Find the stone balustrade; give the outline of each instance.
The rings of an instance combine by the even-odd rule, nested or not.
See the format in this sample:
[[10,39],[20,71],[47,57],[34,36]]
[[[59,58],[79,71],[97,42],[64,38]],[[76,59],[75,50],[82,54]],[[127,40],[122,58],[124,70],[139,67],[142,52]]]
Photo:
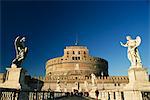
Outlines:
[[57,92],[43,91],[27,91],[13,90],[4,90],[0,91],[0,100],[49,100],[47,99],[53,100],[60,97],[66,96],[66,93],[64,92]]

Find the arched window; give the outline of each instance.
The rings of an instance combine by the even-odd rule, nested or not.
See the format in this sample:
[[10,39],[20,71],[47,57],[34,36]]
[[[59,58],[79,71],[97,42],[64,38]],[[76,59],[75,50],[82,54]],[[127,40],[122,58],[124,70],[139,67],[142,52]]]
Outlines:
[[67,54],[69,54],[69,51],[67,51]]
[[73,53],[74,54],[75,54],[74,50]]
[[73,60],[75,60],[73,56],[72,59]]

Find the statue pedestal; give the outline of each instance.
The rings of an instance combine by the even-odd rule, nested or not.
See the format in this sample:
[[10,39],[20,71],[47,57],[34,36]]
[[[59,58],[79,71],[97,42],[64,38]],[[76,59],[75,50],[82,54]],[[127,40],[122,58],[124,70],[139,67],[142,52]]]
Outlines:
[[56,89],[55,91],[59,92],[63,92],[61,90],[61,88],[60,84],[57,84]]
[[25,73],[26,71],[22,68],[17,68],[17,66],[13,65],[12,64],[11,68],[6,68],[7,70],[6,79],[4,83],[0,84],[0,87],[5,88],[16,89],[29,90],[29,88],[25,83]]
[[92,90],[89,92],[89,96],[93,98],[97,98],[96,97],[95,91],[98,89],[97,86],[92,86]]
[[145,91],[149,90],[150,92],[150,84],[147,70],[145,68],[139,67],[131,67],[128,71],[129,82],[125,88],[125,89],[138,90]]
[[128,71],[129,82],[124,88],[125,93],[124,91],[125,98],[127,98],[127,100],[142,100],[141,90],[142,91],[150,91],[150,84],[148,74],[146,69],[141,66],[142,67],[136,66],[138,67],[130,67]]
[[138,82],[142,82],[140,81],[144,82],[148,82],[149,80],[148,74],[146,69],[144,68],[139,68],[141,67],[137,68],[133,68],[135,67],[131,68],[128,70],[129,82],[129,83]]

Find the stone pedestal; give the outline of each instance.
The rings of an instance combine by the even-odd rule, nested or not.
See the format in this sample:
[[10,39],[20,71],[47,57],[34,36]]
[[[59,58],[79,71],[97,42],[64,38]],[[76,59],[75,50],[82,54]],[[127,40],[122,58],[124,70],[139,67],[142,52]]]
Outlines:
[[125,100],[143,100],[142,97],[141,91],[125,91],[124,94]]
[[25,83],[25,73],[26,71],[22,68],[17,68],[17,66],[13,65],[12,64],[11,68],[6,68],[7,70],[6,79],[4,83],[0,84],[1,89],[2,88],[5,88],[16,89],[29,90],[29,88]]
[[56,86],[56,90],[55,91],[59,92],[63,92],[61,90],[61,88],[60,84],[57,84]]
[[96,98],[95,91],[98,89],[97,86],[92,86],[92,90],[89,92],[89,96],[93,98]]
[[64,91],[65,92],[67,92],[67,88],[65,86]]
[[142,67],[138,67],[139,66],[135,67],[130,67],[128,71],[129,82],[124,88],[124,95],[127,100],[142,100],[141,90],[142,91],[150,91],[150,84],[147,70],[141,66]]
[[148,82],[149,80],[148,74],[146,69],[144,68],[131,68],[128,70],[129,82],[129,83],[138,82],[142,82],[140,81],[144,82]]
[[128,89],[133,90],[148,91],[150,91],[150,84],[147,70],[146,69],[141,67],[136,67],[138,68],[130,68],[128,71],[129,83],[126,85],[125,89],[130,90]]

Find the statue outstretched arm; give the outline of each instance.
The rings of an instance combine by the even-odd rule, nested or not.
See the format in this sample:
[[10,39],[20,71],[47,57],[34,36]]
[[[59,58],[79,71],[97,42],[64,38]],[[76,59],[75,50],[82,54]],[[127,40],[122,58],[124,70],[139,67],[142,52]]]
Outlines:
[[121,46],[126,47],[128,47],[127,43],[125,44],[124,44],[121,42],[120,41]]

